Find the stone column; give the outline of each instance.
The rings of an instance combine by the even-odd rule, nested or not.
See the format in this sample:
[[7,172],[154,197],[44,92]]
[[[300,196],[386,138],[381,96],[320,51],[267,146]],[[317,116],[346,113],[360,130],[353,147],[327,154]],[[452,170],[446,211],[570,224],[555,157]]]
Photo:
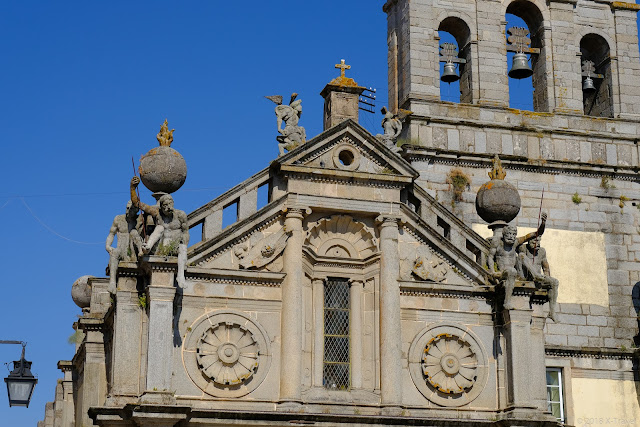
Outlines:
[[136,277],[120,277],[116,295],[117,303],[115,307],[113,342],[113,367],[111,377],[110,401],[117,402],[120,396],[138,397],[141,391],[140,383],[141,355],[142,318],[144,310],[140,305],[139,297],[136,287]]
[[301,398],[302,366],[302,343],[303,339],[302,318],[302,283],[303,279],[302,258],[302,249],[304,238],[302,226],[305,210],[301,208],[290,208],[286,211],[285,230],[289,235],[283,255],[284,264],[283,271],[286,275],[282,285],[281,334],[280,401],[290,401],[299,402]]
[[324,336],[323,332],[324,328],[324,279],[312,279],[313,305],[314,332],[313,353],[313,381],[312,383],[314,387],[323,387],[323,370],[324,348]]
[[174,270],[154,269],[151,274],[151,283],[147,288],[148,328],[147,373],[145,394],[151,394],[171,391],[171,381],[173,369],[172,357],[173,353],[173,304],[176,291],[174,285]]
[[74,427],[74,415],[75,411],[73,389],[73,365],[71,361],[58,361],[58,367],[63,373],[62,387],[63,403],[61,421],[60,427]]
[[[531,326],[532,310],[527,308],[519,308],[521,309],[504,310],[506,346],[507,350],[507,403],[510,408],[532,408],[530,366],[532,357],[531,350]],[[524,297],[513,295],[512,300],[518,308],[525,306],[518,301]]]
[[398,244],[398,216],[381,216],[377,219],[380,224],[380,250],[381,254],[380,269],[380,358],[381,400],[383,405],[400,405],[402,401],[402,385],[401,362],[402,358],[401,345],[400,298],[398,281],[399,271]]
[[91,407],[104,405],[107,393],[107,383],[105,359],[104,336],[104,319],[84,317],[79,319],[78,326],[85,334],[84,340],[76,354],[73,363],[81,365],[75,367],[76,371],[82,371],[82,385],[78,392],[78,401],[81,402],[81,407],[77,409],[76,414],[75,425],[81,426],[88,425],[93,425],[86,411]]
[[533,404],[543,411],[547,410],[546,372],[546,362],[544,328],[548,313],[547,304],[543,305],[534,303],[532,320],[531,325],[531,350],[530,376],[533,380],[531,387],[531,395]]
[[362,360],[363,356],[362,343],[362,304],[363,282],[360,280],[350,280],[350,312],[349,323],[350,345],[351,377],[351,388],[358,389],[362,388]]

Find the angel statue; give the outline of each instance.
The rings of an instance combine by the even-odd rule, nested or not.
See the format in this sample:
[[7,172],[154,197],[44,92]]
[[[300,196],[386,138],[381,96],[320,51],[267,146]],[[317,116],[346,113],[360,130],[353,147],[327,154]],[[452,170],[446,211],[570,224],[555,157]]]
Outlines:
[[[284,150],[290,151],[294,149],[298,146],[306,142],[306,133],[304,127],[298,126],[298,122],[302,113],[301,100],[296,100],[298,93],[292,93],[289,105],[282,105],[283,98],[281,95],[269,96],[264,97],[277,104],[275,111],[277,119],[277,128],[280,135],[276,137],[279,147],[279,156],[284,155]],[[284,120],[285,126],[282,130],[282,123]]]
[[412,114],[412,112],[407,110],[399,109],[398,113],[394,114],[384,107],[380,110],[384,116],[382,122],[382,126],[384,130],[384,134],[382,135],[378,134],[376,137],[395,153],[401,151],[401,148],[396,145],[397,140],[403,128],[403,123],[408,116]]

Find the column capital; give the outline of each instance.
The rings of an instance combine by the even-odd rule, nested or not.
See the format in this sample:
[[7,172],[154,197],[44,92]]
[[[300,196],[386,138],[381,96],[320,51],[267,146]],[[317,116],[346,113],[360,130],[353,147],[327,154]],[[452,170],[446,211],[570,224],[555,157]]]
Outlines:
[[314,277],[312,279],[311,277],[312,286],[313,284],[324,283],[327,279],[327,277]]
[[389,226],[395,226],[401,223],[402,223],[402,218],[400,215],[394,214],[380,214],[376,219],[376,223],[382,227]]
[[294,204],[295,205],[286,206],[282,209],[282,213],[283,212],[287,218],[293,218],[297,217],[301,219],[310,214],[311,214],[312,210],[307,206],[300,205]]
[[363,287],[364,285],[364,280],[362,279],[349,279],[348,283],[349,283],[350,286],[356,285],[357,286]]

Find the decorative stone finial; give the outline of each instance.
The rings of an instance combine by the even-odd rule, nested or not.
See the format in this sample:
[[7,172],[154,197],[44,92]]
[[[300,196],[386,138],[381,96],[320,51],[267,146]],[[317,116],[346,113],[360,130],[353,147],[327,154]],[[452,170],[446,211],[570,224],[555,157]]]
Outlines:
[[352,78],[346,77],[345,72],[351,69],[351,66],[346,64],[343,58],[340,63],[335,65],[335,69],[340,69],[340,75],[334,79],[329,83],[329,86],[348,87],[356,88],[360,88],[358,84]]
[[503,226],[513,220],[520,211],[521,201],[518,191],[513,185],[504,180],[506,174],[497,155],[493,161],[493,168],[488,174],[491,180],[480,187],[476,196],[476,211],[481,218],[490,224],[490,227],[499,223]]
[[150,190],[155,193],[172,193],[176,191],[184,184],[187,174],[187,169],[185,161],[181,154],[170,146],[173,141],[173,133],[175,129],[168,130],[168,120],[165,120],[157,136],[160,147],[153,148],[146,154],[141,159],[139,170],[141,179],[144,185]]
[[323,129],[326,130],[337,125],[346,120],[351,119],[357,123],[359,119],[359,97],[365,91],[365,87],[360,87],[353,79],[345,76],[345,71],[352,68],[346,64],[344,59],[334,66],[340,70],[340,75],[331,80],[319,94],[325,99],[323,123],[324,123]]
[[506,177],[506,173],[502,167],[502,165],[498,155],[496,154],[492,162],[493,164],[493,168],[488,174],[491,180],[502,180]]
[[166,118],[164,122],[161,126],[160,132],[157,135],[157,139],[161,147],[162,146],[170,146],[173,141],[173,133],[176,129],[168,130],[168,122]]

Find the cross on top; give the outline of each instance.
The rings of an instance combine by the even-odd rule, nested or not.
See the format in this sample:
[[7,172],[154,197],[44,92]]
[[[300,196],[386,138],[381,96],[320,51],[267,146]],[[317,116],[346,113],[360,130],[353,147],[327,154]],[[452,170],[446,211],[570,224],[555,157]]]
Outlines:
[[347,70],[351,69],[351,66],[345,64],[345,60],[343,59],[342,59],[340,64],[336,64],[335,67],[336,68],[341,70],[341,77],[345,77],[345,70]]
[[531,42],[531,39],[527,36],[529,36],[529,32],[526,28],[520,27],[512,27],[506,31],[510,35],[507,40],[509,44],[513,45],[519,52],[523,52],[528,46]]
[[441,52],[440,50],[440,55],[444,60],[446,62],[453,62],[453,59],[457,57],[457,49],[455,44],[446,42],[447,43],[442,43],[440,46]]

